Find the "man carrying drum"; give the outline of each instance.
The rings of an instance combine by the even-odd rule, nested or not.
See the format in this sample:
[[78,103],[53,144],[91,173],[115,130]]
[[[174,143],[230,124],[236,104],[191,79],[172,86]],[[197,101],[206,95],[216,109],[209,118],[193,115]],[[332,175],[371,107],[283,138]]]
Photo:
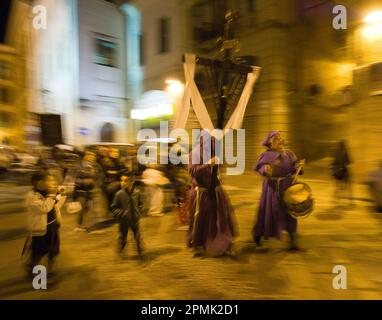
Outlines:
[[[268,149],[261,154],[254,169],[265,178],[262,186],[262,190],[256,223],[253,229],[253,238],[257,245],[261,247],[261,238],[268,239],[272,237],[280,239],[282,231],[287,231],[290,237],[290,249],[295,250],[299,250],[296,242],[297,220],[288,214],[288,210],[282,199],[284,191],[293,183],[294,174],[305,165],[305,161],[298,161],[297,157],[292,151],[284,149],[285,141],[279,131],[271,131],[261,144]],[[299,174],[302,174],[303,170],[299,170]]]

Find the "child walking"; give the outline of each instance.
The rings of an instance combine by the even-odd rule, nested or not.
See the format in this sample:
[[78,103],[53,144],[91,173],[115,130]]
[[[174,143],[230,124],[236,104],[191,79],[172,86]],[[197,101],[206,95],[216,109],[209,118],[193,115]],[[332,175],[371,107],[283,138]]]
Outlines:
[[66,198],[63,194],[63,190],[59,192],[53,176],[44,171],[33,173],[31,181],[34,189],[27,194],[26,200],[28,219],[28,227],[30,243],[30,257],[27,266],[28,272],[31,276],[34,266],[39,264],[40,260],[47,255],[48,259],[48,272],[52,272],[55,259],[59,254],[60,250],[60,238],[59,231],[61,223],[61,216],[60,209],[64,203]]
[[120,179],[121,189],[115,195],[111,207],[113,213],[119,222],[119,251],[122,252],[126,245],[129,228],[133,231],[134,236],[136,243],[138,254],[140,257],[142,254],[141,237],[140,233],[139,222],[140,213],[138,207],[139,200],[136,199],[140,195],[135,189],[135,179],[133,173],[123,173]]

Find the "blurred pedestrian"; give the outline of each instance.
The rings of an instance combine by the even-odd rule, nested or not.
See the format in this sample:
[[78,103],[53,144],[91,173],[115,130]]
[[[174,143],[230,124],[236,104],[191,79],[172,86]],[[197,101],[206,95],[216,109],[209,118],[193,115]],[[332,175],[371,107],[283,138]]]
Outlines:
[[34,266],[38,265],[41,259],[46,255],[48,256],[48,270],[50,273],[53,269],[54,261],[60,250],[60,240],[59,229],[61,225],[61,216],[60,209],[64,203],[66,198],[63,194],[63,191],[58,189],[57,185],[53,177],[44,171],[39,171],[34,173],[31,180],[33,188],[27,195],[26,202],[28,213],[28,228],[30,235],[30,259],[28,263],[28,273],[32,274]]
[[53,176],[58,184],[61,184],[63,180],[64,172],[63,168],[61,167],[54,157],[54,152],[56,152],[56,148],[52,149],[48,147],[44,147],[41,151],[40,157],[36,165],[41,170],[46,170],[50,173],[49,174]]
[[268,149],[260,155],[254,170],[264,177],[260,202],[257,214],[257,220],[253,230],[253,237],[257,246],[261,246],[261,238],[268,239],[272,237],[280,239],[282,231],[287,231],[290,238],[290,249],[298,249],[296,238],[297,232],[297,220],[292,217],[288,214],[287,208],[282,199],[283,193],[292,183],[293,177],[297,170],[299,165],[303,165],[305,162],[299,162],[295,154],[291,151],[284,148],[285,141],[279,131],[271,131],[261,144]]
[[84,216],[87,214],[91,207],[96,187],[97,179],[97,171],[95,165],[95,160],[96,158],[94,152],[87,151],[80,162],[78,170],[76,175],[74,193],[74,200],[79,202],[81,205],[81,209],[78,215],[78,225],[75,231],[88,231],[84,226]]
[[0,145],[0,177],[6,173],[8,169],[11,165],[12,161],[12,159],[6,149],[6,148]]
[[109,156],[112,161],[115,168],[119,171],[123,170],[125,169],[124,165],[121,160],[121,154],[119,149],[117,148],[111,148],[109,152]]
[[165,176],[159,169],[157,165],[149,164],[142,174],[142,181],[146,184],[145,201],[148,208],[148,216],[158,217],[163,216],[164,193],[162,187],[170,182]]
[[101,157],[100,164],[103,174],[102,189],[107,201],[107,207],[109,210],[115,194],[120,188],[120,179],[121,167],[115,164],[115,162],[108,156]]
[[334,195],[334,199],[336,200],[339,198],[347,198],[349,201],[349,205],[352,205],[353,202],[352,197],[352,193],[351,178],[350,173],[349,166],[352,162],[350,158],[347,146],[345,141],[341,140],[338,144],[335,150],[334,158],[330,166],[331,171],[333,176],[336,181],[336,187]]
[[174,174],[174,179],[176,203],[178,208],[177,213],[177,224],[180,225],[180,229],[188,228],[189,222],[189,205],[190,201],[189,196],[191,186],[191,182],[190,177],[188,173],[187,168],[182,165],[178,165],[173,167]]
[[228,197],[223,190],[219,176],[218,159],[215,155],[215,139],[207,132],[203,131],[199,138],[199,141],[190,154],[190,158],[189,173],[192,179],[192,186],[190,192],[190,221],[188,245],[196,250],[196,255],[205,254],[211,256],[229,255],[233,254],[233,238],[235,235],[233,215],[233,210],[229,202]]
[[136,190],[135,178],[132,173],[123,173],[120,180],[121,188],[115,195],[111,206],[113,214],[119,223],[119,250],[121,253],[127,244],[128,232],[130,228],[133,232],[136,243],[138,254],[140,257],[142,254],[141,235],[139,225],[140,212],[139,209],[139,191]]
[[376,208],[377,212],[382,213],[382,162],[381,160],[380,164],[379,168],[378,168],[372,172],[370,174],[367,181],[366,182],[369,186],[371,194],[372,195],[376,205]]

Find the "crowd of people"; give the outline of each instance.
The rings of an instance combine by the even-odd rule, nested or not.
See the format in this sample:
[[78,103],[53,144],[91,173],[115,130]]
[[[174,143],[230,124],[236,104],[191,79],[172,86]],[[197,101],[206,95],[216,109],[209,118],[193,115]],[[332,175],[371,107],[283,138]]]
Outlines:
[[[59,228],[61,221],[61,209],[66,200],[66,210],[78,213],[76,231],[92,232],[96,227],[85,224],[86,218],[94,207],[94,198],[97,191],[103,195],[106,205],[105,217],[108,222],[119,224],[119,236],[118,249],[121,254],[126,246],[129,229],[133,233],[139,257],[144,253],[139,222],[142,215],[161,217],[164,213],[164,191],[169,185],[172,187],[173,201],[177,209],[176,222],[187,231],[187,246],[195,250],[195,255],[219,256],[223,255],[236,256],[234,248],[234,239],[237,234],[234,211],[227,194],[223,189],[219,176],[220,162],[214,147],[217,140],[208,133],[203,131],[189,155],[190,159],[188,167],[181,165],[174,166],[142,165],[135,163],[134,156],[122,155],[118,148],[99,147],[81,152],[56,150],[43,153],[38,162],[39,170],[32,175],[33,190],[28,194],[27,200],[30,234],[23,249],[29,248],[30,255],[28,270],[40,260],[42,256],[47,255],[51,266],[59,251]],[[288,204],[283,197],[287,189],[295,183],[297,176],[304,173],[305,160],[299,160],[293,152],[285,148],[285,141],[280,131],[272,131],[267,135],[262,143],[265,150],[260,156],[253,170],[263,177],[262,191],[254,225],[252,231],[253,240],[257,247],[262,246],[262,240],[272,238],[280,239],[282,232],[286,231],[289,235],[291,250],[298,250],[297,235],[298,219],[290,214]],[[350,175],[348,167],[351,162],[345,143],[341,142],[338,146],[334,159],[330,167],[334,178],[338,181],[336,193],[345,191],[347,197],[351,202]],[[381,169],[372,176],[378,177],[369,183],[375,188],[379,187]],[[67,187],[70,181],[73,187],[70,193]],[[207,146],[211,147],[210,153],[204,151]],[[379,201],[378,210],[382,207]]]
[[[28,193],[26,204],[28,211],[28,228],[30,233],[24,247],[23,254],[29,255],[27,266],[29,271],[44,255],[48,255],[49,265],[53,265],[54,258],[59,254],[59,232],[61,221],[61,210],[77,215],[77,224],[74,231],[79,232],[95,232],[99,229],[115,224],[119,224],[119,239],[118,250],[122,253],[126,245],[128,230],[132,231],[136,241],[138,253],[140,257],[143,251],[139,223],[140,217],[144,215],[155,217],[162,217],[165,212],[165,190],[170,190],[170,201],[177,210],[176,221],[180,228],[188,225],[188,211],[187,194],[190,187],[189,179],[185,178],[187,174],[187,168],[181,164],[170,169],[164,166],[151,164],[143,165],[138,164],[133,156],[122,152],[116,147],[99,146],[95,148],[89,148],[81,152],[77,150],[57,148],[50,149],[45,148],[36,163],[36,169],[31,179],[33,189]],[[104,198],[105,210],[103,220],[89,225],[89,216],[103,209],[96,207],[94,202],[96,197]]]

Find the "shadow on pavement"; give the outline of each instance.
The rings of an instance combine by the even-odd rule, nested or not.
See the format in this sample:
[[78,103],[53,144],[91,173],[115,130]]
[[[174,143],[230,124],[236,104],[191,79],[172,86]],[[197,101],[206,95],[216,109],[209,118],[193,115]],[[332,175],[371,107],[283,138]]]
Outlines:
[[163,256],[177,253],[183,250],[181,248],[173,247],[162,247],[162,248],[146,250],[142,252],[144,253],[140,256],[136,253],[134,251],[134,255],[130,254],[126,251],[125,251],[120,255],[120,259],[127,261],[138,261],[144,263],[149,263]]
[[12,229],[6,230],[1,230],[0,233],[0,241],[10,241],[22,238],[24,237],[25,238],[27,234],[27,230],[24,228],[16,228]]
[[[92,279],[92,274],[95,270],[88,267],[75,267],[77,268],[64,269],[60,269],[52,274],[48,275],[47,282],[47,289],[41,291],[53,291],[59,288],[60,284],[74,277],[78,276],[78,285],[88,288],[95,285],[94,277]],[[0,299],[4,299],[11,298],[11,296],[33,292],[37,292],[41,290],[34,289],[32,285],[33,277],[25,275],[19,276],[21,277],[16,277],[0,282]]]
[[118,221],[118,220],[114,218],[112,218],[110,219],[98,222],[88,228],[87,229],[88,232],[92,232],[104,229],[111,227],[119,222]]

